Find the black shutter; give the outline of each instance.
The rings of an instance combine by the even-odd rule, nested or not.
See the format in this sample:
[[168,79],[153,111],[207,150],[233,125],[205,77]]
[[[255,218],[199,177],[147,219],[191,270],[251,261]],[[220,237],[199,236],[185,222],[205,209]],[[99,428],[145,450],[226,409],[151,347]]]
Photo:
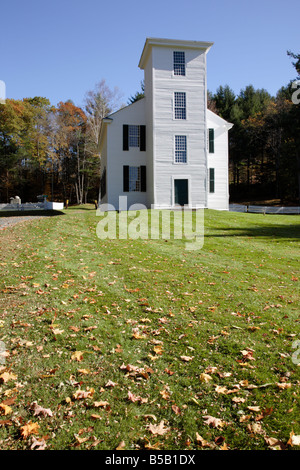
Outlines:
[[214,130],[215,129],[211,128],[209,130],[209,153],[214,153]]
[[129,126],[127,125],[123,125],[123,151],[128,151],[129,149],[129,138],[128,140],[129,134]]
[[140,151],[146,151],[146,127],[145,125],[141,125],[140,128]]
[[129,166],[123,166],[123,192],[129,192]]
[[141,192],[146,192],[146,166],[142,166],[140,167],[141,177]]
[[210,193],[214,193],[215,191],[215,170],[214,168],[210,168],[209,171],[209,191]]

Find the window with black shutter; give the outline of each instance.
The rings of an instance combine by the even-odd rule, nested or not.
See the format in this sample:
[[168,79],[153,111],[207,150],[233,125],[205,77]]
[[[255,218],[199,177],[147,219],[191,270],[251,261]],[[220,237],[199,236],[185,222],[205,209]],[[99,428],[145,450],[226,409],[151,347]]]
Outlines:
[[130,125],[124,124],[123,127],[123,151],[127,151],[132,147],[138,147],[141,151],[145,151],[146,149],[146,126],[144,125]]
[[123,192],[146,192],[146,166],[123,166]]

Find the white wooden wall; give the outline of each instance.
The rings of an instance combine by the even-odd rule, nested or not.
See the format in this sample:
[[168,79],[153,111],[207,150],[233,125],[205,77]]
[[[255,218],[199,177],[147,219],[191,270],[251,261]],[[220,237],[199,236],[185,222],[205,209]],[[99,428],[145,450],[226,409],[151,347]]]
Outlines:
[[[185,49],[186,67],[186,76],[173,76],[173,51],[181,48],[153,46],[151,55],[145,71],[146,92],[152,86],[152,109],[154,176],[154,196],[153,201],[156,207],[172,207],[174,202],[173,185],[174,178],[185,177],[189,180],[190,202],[193,206],[206,204],[205,180],[206,176],[206,127],[205,123],[206,103],[206,56],[204,52],[197,50]],[[174,120],[173,100],[175,91],[181,91],[186,92],[187,120]],[[187,164],[179,164],[174,162],[174,147],[175,135],[187,135]],[[151,128],[147,119],[147,127],[150,132]]]
[[103,167],[106,162],[107,180],[107,199],[103,201],[113,205],[118,211],[119,207],[119,196],[127,196],[127,201],[128,207],[136,203],[147,205],[147,193],[143,192],[123,192],[123,165],[136,166],[147,165],[146,153],[138,148],[131,148],[127,151],[123,151],[123,124],[134,125],[145,125],[145,100],[142,99],[110,115],[111,123],[107,124],[107,149],[103,148],[104,153],[100,155],[103,160]]
[[[228,210],[229,208],[228,170],[228,127],[230,127],[227,122],[209,110],[207,110],[207,128],[213,128],[215,137],[214,146],[214,153],[207,153],[207,188],[208,194],[207,203],[207,207],[211,209],[224,210]],[[215,193],[209,193],[209,168],[215,168]]]

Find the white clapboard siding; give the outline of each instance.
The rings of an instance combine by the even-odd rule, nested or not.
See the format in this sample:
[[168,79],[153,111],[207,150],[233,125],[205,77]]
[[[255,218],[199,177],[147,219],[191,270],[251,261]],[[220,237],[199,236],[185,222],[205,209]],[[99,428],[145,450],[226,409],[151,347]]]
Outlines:
[[[228,170],[228,131],[232,126],[231,124],[221,118],[210,110],[207,110],[207,129],[212,128],[214,129],[214,153],[207,153],[207,201],[207,207],[211,209],[224,210],[229,210]],[[209,168],[215,168],[215,192],[210,194],[209,190]]]
[[[119,196],[127,196],[127,208],[134,204],[140,204],[147,205],[147,196],[146,192],[123,192],[123,165],[136,166],[147,165],[146,151],[142,151],[138,148],[131,148],[127,151],[123,151],[123,124],[134,125],[145,125],[145,99],[142,99],[108,116],[103,124],[106,128],[103,132],[101,156],[101,173],[106,165],[107,178],[106,189],[106,198],[102,201],[111,205],[110,209],[119,210]],[[109,144],[106,147],[106,140]],[[105,130],[107,134],[105,139]]]
[[[146,60],[145,72],[146,96],[151,93],[153,140],[153,159],[154,163],[153,172],[154,196],[153,201],[154,207],[172,207],[174,203],[174,178],[186,178],[189,182],[189,202],[191,206],[206,206],[206,147],[206,54],[205,49],[197,48],[191,48],[185,45],[153,44]],[[175,164],[174,159],[174,147],[175,135],[187,135],[187,164]],[[186,100],[187,120],[174,120],[174,91],[186,92]],[[186,76],[173,76],[173,50],[185,50],[186,68]]]
[[[103,122],[100,135],[101,174],[106,167],[107,179],[106,194],[101,202],[108,203],[115,209],[120,209],[119,202],[121,196],[126,196],[128,209],[134,204],[142,204],[149,208],[166,208],[171,209],[175,207],[174,180],[181,179],[188,179],[188,199],[190,207],[206,207],[228,211],[228,131],[231,125],[207,109],[206,55],[213,43],[147,38],[139,64],[140,69],[144,70],[145,98],[138,101],[108,116]],[[123,165],[136,166],[146,165],[147,192],[123,192]],[[127,151],[123,151],[123,124],[146,125],[146,151],[142,151],[138,148],[131,148]],[[186,96],[186,120],[174,119],[174,92],[184,92]],[[175,135],[186,136],[187,152],[187,163],[175,163]],[[175,75],[173,69],[173,51],[185,51],[185,76]],[[207,128],[215,128],[215,154],[209,154],[207,144]],[[215,168],[215,194],[209,194],[208,174],[209,168]]]

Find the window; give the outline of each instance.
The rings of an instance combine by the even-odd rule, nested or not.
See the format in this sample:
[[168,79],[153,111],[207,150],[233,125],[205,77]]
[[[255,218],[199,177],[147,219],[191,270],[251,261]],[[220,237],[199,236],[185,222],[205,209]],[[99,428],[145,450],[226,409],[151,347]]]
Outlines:
[[215,129],[211,128],[209,130],[209,153],[214,153],[214,130]]
[[127,166],[123,166],[123,192],[146,192],[146,166],[135,167],[125,165]]
[[139,147],[140,143],[140,126],[136,125],[129,125],[129,129],[128,130],[129,134],[128,135],[129,143],[129,147]]
[[180,119],[185,120],[186,118],[186,93],[184,92],[175,92],[174,95],[174,111],[175,119]]
[[186,76],[185,75],[185,52],[178,51],[174,51],[173,54],[173,59],[174,75]]
[[214,193],[215,191],[215,170],[214,168],[210,168],[209,171],[209,191],[210,193]]
[[187,147],[186,136],[179,135],[175,135],[175,163],[186,163],[187,161]]
[[123,149],[124,151],[128,151],[130,147],[137,148],[141,149],[139,150],[141,151],[145,151],[146,149],[146,126],[144,125],[123,125]]
[[129,192],[136,191],[140,191],[140,167],[129,167]]

